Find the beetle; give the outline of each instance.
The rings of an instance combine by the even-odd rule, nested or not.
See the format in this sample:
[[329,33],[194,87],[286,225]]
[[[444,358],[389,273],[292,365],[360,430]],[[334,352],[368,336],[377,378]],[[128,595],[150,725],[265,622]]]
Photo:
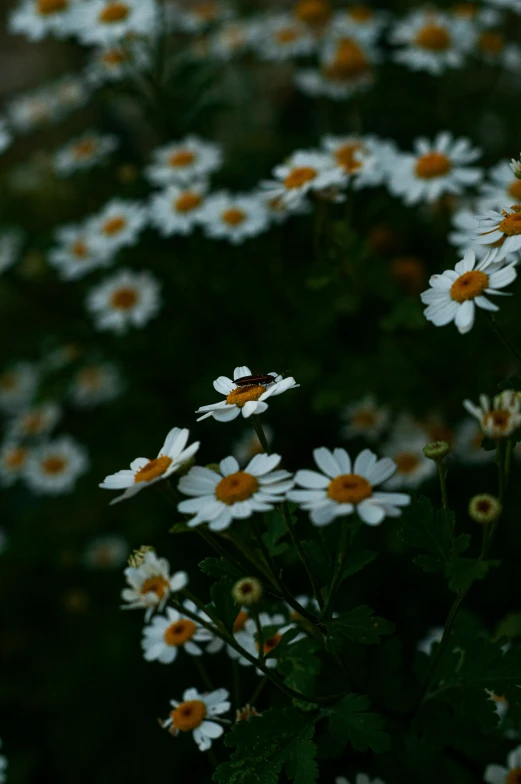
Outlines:
[[235,384],[239,387],[254,385],[267,385],[275,382],[275,377],[269,374],[260,374],[256,375],[251,375],[238,378],[234,380],[234,384]]

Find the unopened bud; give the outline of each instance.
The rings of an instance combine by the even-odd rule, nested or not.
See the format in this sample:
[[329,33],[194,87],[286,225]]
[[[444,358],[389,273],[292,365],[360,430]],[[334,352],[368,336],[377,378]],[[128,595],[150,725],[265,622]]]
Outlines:
[[241,605],[250,606],[260,601],[263,591],[261,583],[255,578],[251,577],[247,577],[236,582],[232,589],[232,595],[237,604]]
[[236,714],[236,722],[242,721],[246,721],[252,717],[260,715],[256,709],[248,704],[247,704],[241,709],[237,709]]
[[128,559],[128,564],[130,567],[137,568],[142,564],[145,558],[146,552],[153,552],[155,548],[152,546],[147,545],[143,545],[139,548],[134,550]]
[[441,440],[439,441],[432,442],[423,447],[423,452],[425,456],[429,459],[436,461],[442,460],[450,451],[450,445],[445,441]]
[[475,496],[470,500],[468,510],[471,519],[480,524],[488,524],[494,522],[500,515],[502,511],[502,507],[498,498],[489,494],[481,494]]

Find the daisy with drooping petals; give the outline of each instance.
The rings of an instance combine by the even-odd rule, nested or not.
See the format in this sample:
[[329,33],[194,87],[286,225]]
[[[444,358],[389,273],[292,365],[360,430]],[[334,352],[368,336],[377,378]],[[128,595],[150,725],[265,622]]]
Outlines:
[[275,471],[280,462],[282,456],[274,454],[257,454],[242,471],[236,459],[230,456],[220,461],[218,471],[198,466],[192,467],[188,473],[180,479],[178,488],[183,494],[195,497],[183,501],[177,506],[181,513],[194,515],[188,522],[189,528],[208,522],[210,530],[220,531],[229,527],[234,519],[246,519],[256,512],[271,511],[275,505],[284,500],[285,494],[294,484],[289,472],[282,470]]
[[151,460],[143,457],[135,459],[131,464],[130,469],[119,470],[116,474],[107,476],[99,486],[104,489],[115,490],[126,490],[123,494],[113,499],[110,505],[132,497],[145,488],[167,478],[177,470],[197,452],[200,442],[195,442],[189,446],[186,446],[189,436],[189,430],[174,427],[169,432],[156,458]]
[[332,522],[336,517],[350,515],[356,512],[363,521],[370,525],[379,525],[386,516],[396,517],[401,514],[400,507],[410,504],[410,498],[407,494],[375,491],[375,487],[390,478],[397,470],[396,464],[389,458],[378,459],[376,455],[368,449],[363,450],[356,458],[353,467],[347,451],[337,448],[333,452],[323,447],[314,450],[313,455],[317,466],[323,473],[306,470],[297,471],[294,482],[304,489],[291,490],[287,495],[288,499],[297,503],[305,510],[310,512],[310,519],[316,526],[323,526]]
[[210,416],[220,421],[231,421],[241,414],[246,418],[254,414],[260,414],[267,410],[268,405],[265,401],[270,397],[281,394],[290,389],[298,387],[293,377],[284,378],[275,372],[266,374],[273,377],[273,383],[263,379],[261,382],[254,381],[250,384],[240,384],[234,383],[251,375],[251,371],[246,365],[234,368],[233,381],[227,377],[221,376],[213,382],[214,389],[225,396],[225,401],[200,407],[195,413],[204,412],[197,422]]
[[36,391],[38,383],[38,373],[35,367],[31,364],[27,362],[18,362],[0,374],[0,409],[8,412],[12,412],[30,403]]
[[344,170],[347,177],[352,180],[353,186],[356,190],[366,187],[373,187],[382,184],[387,177],[391,169],[396,151],[394,143],[380,140],[373,136],[358,136],[336,137],[328,135],[322,139],[322,145],[337,165]]
[[193,183],[185,186],[177,185],[167,186],[164,190],[153,195],[149,204],[149,210],[150,222],[159,232],[163,236],[169,236],[179,234],[186,236],[192,232],[195,227],[200,224],[204,207],[207,188],[206,183]]
[[347,424],[343,429],[343,434],[348,438],[360,436],[364,437],[371,441],[376,440],[387,426],[390,416],[390,412],[388,407],[377,405],[375,397],[371,395],[367,395],[358,402],[350,404],[344,409],[343,416]]
[[91,235],[91,244],[98,252],[104,255],[112,255],[116,253],[122,248],[136,244],[138,236],[145,227],[147,223],[148,214],[146,208],[139,203],[114,199],[107,203],[99,214],[89,219],[88,224]]
[[0,153],[4,152],[10,145],[12,141],[12,136],[5,121],[0,118]]
[[423,201],[432,202],[436,200],[444,193],[460,193],[467,187],[475,184],[482,178],[482,171],[478,168],[467,165],[479,158],[481,151],[471,146],[469,140],[464,138],[454,139],[450,132],[441,132],[432,143],[423,137],[414,141],[415,153],[396,153],[390,174],[389,189],[393,195],[401,196],[406,204],[411,205]]
[[224,733],[224,729],[218,716],[230,710],[231,704],[228,700],[229,694],[226,689],[219,689],[206,694],[201,694],[194,687],[183,692],[183,702],[172,700],[171,704],[173,708],[168,719],[163,722],[163,727],[168,729],[171,734],[175,736],[180,732],[192,731],[194,739],[201,751],[207,751],[211,746],[213,740],[219,737]]
[[[355,780],[355,784],[386,784],[380,779],[370,779],[369,776],[363,773],[358,773]],[[342,777],[335,778],[335,784],[351,784],[346,778]]]
[[488,784],[517,784],[518,781],[521,781],[521,745],[509,752],[507,759],[507,766],[503,766],[495,764],[488,765],[484,774],[484,781]]
[[481,212],[494,208],[507,208],[514,203],[521,203],[521,180],[516,177],[513,172],[510,163],[505,160],[497,164],[490,169],[487,174],[487,180],[480,185],[479,192],[479,203]]
[[22,236],[18,230],[7,230],[7,231],[0,233],[0,274],[14,265],[18,259],[22,241]]
[[[271,632],[264,635],[262,657],[267,668],[275,668],[278,660],[271,655],[286,632],[295,628],[295,623],[290,622],[281,614],[270,615],[262,611],[257,618],[262,629]],[[237,642],[252,656],[261,659],[257,624],[253,618],[247,618],[241,628],[234,635]],[[243,666],[250,666],[254,664],[234,648],[228,645],[227,650],[230,657]],[[291,640],[291,644],[305,637],[305,635],[301,633]],[[257,670],[258,674],[263,674],[261,670]]]
[[63,176],[67,176],[79,170],[87,170],[100,163],[118,146],[118,140],[114,135],[108,134],[102,135],[89,130],[70,142],[56,153],[54,159],[54,166],[57,173]]
[[153,152],[153,163],[146,168],[146,175],[152,184],[162,186],[173,184],[179,184],[184,185],[199,181],[203,181],[220,168],[222,161],[222,151],[218,145],[205,141],[194,135],[190,135],[179,141],[160,147]]
[[117,368],[113,363],[101,362],[86,365],[78,371],[73,380],[70,392],[71,402],[78,407],[88,408],[114,400],[121,393],[123,386],[120,374]]
[[140,555],[138,566],[128,566],[124,572],[129,587],[122,590],[121,597],[127,604],[123,605],[121,609],[146,609],[145,618],[147,622],[155,611],[162,611],[171,593],[175,593],[184,589],[188,583],[188,575],[182,571],[170,575],[170,566],[168,560],[164,558],[159,558],[153,549],[149,549]]
[[520,396],[510,389],[495,396],[491,402],[489,397],[483,394],[479,398],[479,407],[468,400],[463,401],[464,408],[479,421],[482,432],[487,436],[494,439],[509,438],[521,425],[521,403]]
[[256,236],[266,230],[269,224],[269,216],[261,196],[256,194],[240,194],[232,195],[224,191],[211,194],[206,200],[200,215],[200,222],[206,235],[218,239],[227,239],[233,244],[240,244],[246,239]]
[[74,7],[78,4],[73,0],[22,0],[18,7],[11,11],[9,18],[9,32],[25,35],[30,41],[39,41],[50,34],[60,38],[64,38],[71,34],[73,28],[71,22]]
[[463,66],[466,52],[472,43],[472,38],[468,33],[468,27],[465,21],[452,18],[446,14],[429,9],[412,11],[402,20],[396,23],[390,34],[390,41],[401,47],[394,55],[394,61],[406,65],[413,70],[424,70],[434,75],[438,75],[449,68],[458,68]]
[[253,43],[258,54],[264,59],[275,61],[280,61],[308,55],[314,50],[316,43],[307,26],[290,15],[282,14],[276,14],[267,17],[256,25]]
[[347,178],[344,170],[337,166],[330,156],[322,152],[308,151],[296,151],[285,163],[274,168],[273,173],[276,180],[264,181],[261,185],[265,192],[266,198],[279,200],[290,209],[298,209],[307,195],[313,192],[325,191],[332,188],[341,188],[346,184]]
[[109,330],[121,334],[125,332],[129,326],[141,328],[158,313],[161,301],[159,282],[147,271],[139,273],[126,269],[121,269],[118,273],[107,279],[91,290],[87,298],[87,307],[94,319],[96,328],[100,330]]
[[28,447],[17,442],[7,440],[0,448],[0,485],[6,487],[10,486],[18,479],[22,477],[23,473],[30,451]]
[[487,252],[486,259],[490,262],[498,262],[504,260],[509,253],[518,253],[521,249],[521,204],[515,204],[500,212],[492,210],[481,216],[476,216],[476,231],[470,242],[482,245]]
[[8,429],[9,437],[13,439],[36,438],[49,434],[53,429],[60,418],[61,414],[60,406],[52,402],[40,403],[27,410],[20,412],[9,424]]
[[403,488],[412,489],[417,487],[426,479],[436,473],[436,466],[434,461],[425,457],[423,450],[427,440],[427,435],[424,429],[408,416],[403,416],[398,419],[393,428],[390,440],[386,445],[384,451],[395,463],[397,467],[396,473],[385,483],[386,489]]
[[[189,655],[198,656],[203,655],[203,650],[198,643],[207,643],[214,639],[213,634],[190,618],[182,614],[172,607],[166,607],[166,615],[162,616],[156,615],[152,620],[151,624],[145,627],[143,631],[142,647],[146,661],[158,661],[163,664],[169,664],[175,661],[180,648],[184,649]],[[192,613],[197,613],[197,607],[192,601],[186,600],[183,605]],[[205,620],[210,620],[206,615]]]
[[122,537],[115,535],[102,536],[97,537],[90,542],[87,547],[84,556],[84,563],[89,568],[102,570],[121,567],[125,562],[128,556],[129,548],[128,543]]
[[90,0],[79,4],[74,9],[71,20],[74,32],[81,42],[88,45],[93,44],[108,45],[134,35],[141,36],[148,36],[155,32],[157,27],[157,6],[154,0]]
[[89,462],[86,450],[71,437],[64,435],[33,449],[28,457],[24,470],[24,478],[31,490],[38,493],[56,495],[72,491],[77,479],[86,472],[89,466]]
[[56,237],[57,245],[49,251],[48,256],[49,264],[57,269],[62,280],[77,280],[97,268],[107,266],[111,260],[111,255],[109,251],[100,247],[93,239],[94,234],[91,221],[87,221],[83,224],[63,226],[56,230]]
[[432,275],[429,281],[430,288],[421,294],[421,300],[427,307],[424,312],[425,318],[437,326],[444,326],[453,321],[461,334],[469,332],[474,324],[476,307],[489,311],[499,311],[498,306],[491,302],[485,295],[504,294],[498,290],[510,284],[517,277],[514,263],[506,266],[491,265],[486,258],[477,264],[474,251],[469,249],[465,253],[464,258],[456,264],[455,270],[446,270],[440,275]]
[[473,418],[467,418],[461,422],[456,431],[456,436],[454,446],[454,453],[457,458],[463,462],[471,465],[488,463],[495,459],[495,450],[486,450],[482,448],[483,432],[478,422]]

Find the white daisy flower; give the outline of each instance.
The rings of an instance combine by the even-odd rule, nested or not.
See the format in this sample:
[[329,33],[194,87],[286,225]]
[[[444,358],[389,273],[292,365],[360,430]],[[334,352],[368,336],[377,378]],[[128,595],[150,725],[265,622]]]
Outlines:
[[121,269],[111,277],[105,280],[91,290],[87,298],[87,307],[93,317],[97,329],[101,331],[108,330],[121,334],[131,327],[143,328],[158,312],[161,304],[159,282],[147,271],[138,273],[127,269]]
[[475,232],[471,239],[471,243],[481,244],[487,252],[486,259],[490,262],[499,262],[503,260],[511,253],[518,253],[521,249],[521,204],[515,204],[508,208],[499,211],[491,210],[484,215],[476,216],[475,221],[476,227]]
[[19,362],[14,365],[0,374],[0,409],[10,413],[29,404],[35,394],[38,383],[38,373],[35,367],[31,364],[27,362]]
[[323,526],[332,522],[336,517],[350,515],[356,512],[363,521],[370,525],[379,525],[386,516],[396,517],[401,514],[400,507],[410,504],[410,498],[407,494],[375,491],[375,487],[390,478],[397,470],[396,464],[389,458],[377,459],[376,455],[368,449],[363,450],[356,458],[353,467],[347,451],[337,448],[333,452],[323,447],[314,450],[313,454],[316,465],[323,473],[306,470],[297,471],[294,481],[304,489],[291,490],[287,495],[288,499],[297,503],[305,510],[310,512],[310,519],[316,526]]
[[90,0],[81,3],[76,6],[71,17],[71,23],[78,38],[84,44],[108,45],[134,35],[141,36],[150,36],[157,30],[157,6],[154,0]]
[[501,393],[495,396],[491,401],[489,397],[483,394],[479,398],[479,406],[474,404],[469,399],[463,402],[465,409],[478,420],[483,433],[487,436],[494,439],[506,438],[512,435],[521,425],[521,404],[519,395],[508,389],[505,393]]
[[58,270],[61,279],[66,281],[79,279],[94,269],[107,266],[111,260],[111,253],[107,247],[103,248],[95,241],[95,229],[92,219],[81,224],[69,225],[58,228],[55,234],[57,245],[48,252],[48,258],[49,264]]
[[[251,431],[251,429],[247,429],[240,438],[234,443],[233,450],[233,454],[240,464],[245,464],[256,455],[263,453],[263,449],[256,434]],[[263,426],[264,434],[270,447],[273,437],[273,430],[268,426]]]
[[[231,421],[241,414],[246,418],[254,414],[260,414],[267,410],[268,405],[265,401],[270,397],[278,395],[290,389],[298,387],[293,377],[284,378],[275,372],[271,372],[264,377],[253,377],[251,383],[247,382],[252,372],[246,365],[234,368],[233,381],[227,377],[221,376],[213,382],[214,389],[225,396],[225,400],[218,403],[201,406],[195,413],[204,412],[197,422],[210,416],[221,422]],[[269,381],[267,376],[273,377],[273,382]]]
[[311,54],[315,48],[316,44],[315,39],[311,34],[308,27],[297,19],[287,14],[276,14],[267,16],[256,24],[253,42],[257,54],[264,59],[274,61],[281,61]]
[[429,281],[430,288],[421,294],[421,300],[427,307],[424,312],[426,319],[437,326],[444,326],[453,321],[461,335],[469,332],[474,324],[476,307],[489,311],[496,311],[500,309],[484,295],[503,294],[499,290],[510,284],[516,277],[516,270],[514,264],[498,268],[498,265],[490,265],[486,258],[477,264],[474,251],[469,249],[465,253],[463,259],[457,263],[454,270],[446,270],[440,275],[432,275]]
[[[157,615],[153,618],[150,625],[144,627],[141,646],[144,652],[145,661],[158,661],[163,664],[169,664],[175,661],[180,648],[184,649],[189,655],[198,656],[203,655],[203,648],[197,643],[207,643],[213,640],[214,634],[188,617],[170,607],[166,607],[166,615],[161,616]],[[193,602],[187,600],[183,603],[187,610],[197,614],[197,607]],[[204,620],[210,621],[209,617],[205,615]]]
[[337,165],[345,171],[347,177],[352,180],[353,186],[356,190],[366,187],[372,187],[380,185],[385,181],[392,166],[396,150],[394,143],[380,140],[373,136],[354,136],[338,137],[327,135],[322,140],[322,145]]
[[487,29],[479,32],[476,37],[474,47],[475,54],[481,59],[490,65],[498,66],[516,72],[521,71],[521,47],[516,43],[509,43],[499,31]]
[[110,490],[126,490],[123,494],[113,499],[110,505],[132,497],[145,488],[169,477],[197,452],[200,442],[195,442],[188,447],[186,446],[189,436],[189,430],[174,427],[169,432],[155,460],[142,457],[135,459],[131,464],[130,469],[124,469],[106,477],[99,487]]
[[209,196],[206,200],[201,212],[200,221],[206,236],[218,239],[227,239],[233,244],[241,244],[245,239],[253,237],[265,231],[269,224],[269,217],[262,198],[256,194],[238,194],[232,195],[223,190]]
[[222,163],[222,152],[220,146],[203,140],[196,136],[190,135],[179,141],[160,147],[153,152],[153,163],[148,166],[145,171],[147,177],[152,184],[162,186],[173,184],[185,185],[204,180],[221,167]]
[[251,44],[253,38],[254,32],[252,25],[247,20],[234,20],[225,23],[212,34],[210,41],[210,51],[213,56],[221,60],[228,60],[245,52]]
[[293,485],[290,472],[282,470],[275,471],[281,460],[281,455],[257,454],[242,471],[235,457],[227,457],[219,463],[219,472],[199,466],[192,467],[188,473],[180,479],[178,488],[183,494],[195,497],[183,501],[177,506],[181,513],[194,515],[188,522],[188,527],[194,527],[207,522],[211,531],[220,531],[229,527],[234,519],[244,519],[256,512],[270,511],[285,498],[285,494]]
[[91,90],[83,78],[74,74],[64,76],[54,82],[44,90],[44,100],[51,103],[55,102],[56,108],[56,117],[62,119],[67,116],[70,112],[83,106],[89,99]]
[[399,418],[394,427],[389,441],[384,448],[385,453],[394,461],[397,467],[396,473],[386,482],[385,487],[389,489],[400,488],[415,489],[426,479],[436,473],[436,466],[433,460],[427,459],[423,453],[423,448],[426,444],[427,439],[425,431],[406,415]]
[[18,96],[10,101],[7,106],[6,110],[10,124],[14,129],[20,133],[26,133],[48,124],[59,116],[59,105],[57,100],[51,91],[42,88],[29,93]]
[[126,40],[122,46],[115,44],[99,48],[92,54],[85,71],[86,80],[93,85],[98,86],[108,82],[116,82],[132,76],[145,70],[150,67],[150,52],[144,41],[137,39]]
[[8,438],[15,440],[29,438],[37,438],[50,433],[55,427],[61,416],[61,411],[60,406],[53,402],[46,402],[37,404],[30,408],[17,414],[8,424]]
[[[369,776],[363,773],[358,773],[355,780],[355,784],[385,784],[382,780],[378,778],[374,779],[370,779]],[[345,777],[337,777],[335,780],[335,784],[351,784]]]
[[450,14],[458,20],[473,24],[481,27],[483,26],[488,27],[499,24],[502,18],[501,13],[496,9],[486,7],[482,7],[470,0],[470,2],[458,2],[451,6],[449,10]]
[[8,128],[7,124],[4,120],[0,118],[0,153],[4,152],[12,143],[12,136]]
[[467,187],[475,184],[482,178],[482,171],[478,168],[467,165],[481,156],[480,150],[471,147],[469,140],[464,138],[454,139],[450,132],[440,132],[432,143],[423,137],[414,141],[415,154],[396,154],[390,174],[389,188],[393,195],[402,196],[406,204],[411,205],[423,201],[432,202],[436,200],[444,193],[460,193]]
[[344,100],[356,93],[368,89],[374,82],[374,66],[380,59],[375,47],[367,41],[363,41],[353,37],[334,36],[327,41],[322,53],[319,69],[304,69],[298,72],[295,79],[297,87],[303,92],[312,96],[318,96],[323,95],[334,100]]
[[461,461],[470,465],[483,464],[493,461],[495,458],[495,450],[486,450],[482,448],[483,432],[476,419],[467,418],[458,425],[456,432],[456,436],[453,449],[455,456]]
[[138,202],[114,199],[107,203],[100,213],[92,218],[88,222],[89,229],[92,233],[91,240],[92,245],[102,254],[116,254],[121,248],[136,245],[138,236],[147,224],[148,214],[146,208]]
[[70,142],[54,155],[54,167],[57,173],[63,176],[68,176],[79,170],[87,170],[104,161],[107,156],[118,147],[118,138],[108,133],[103,135],[93,131],[88,131]]
[[[6,772],[8,765],[8,761],[4,755],[0,755],[0,784],[4,784],[6,781]],[[2,748],[3,743],[0,738],[0,748]]]
[[63,39],[72,33],[71,19],[73,10],[76,4],[75,0],[22,0],[16,9],[11,11],[8,23],[9,31],[15,34],[22,34],[32,41],[39,41],[50,34]]
[[507,759],[507,766],[503,766],[495,764],[488,765],[484,774],[484,781],[488,784],[514,784],[521,779],[521,745],[509,752]]
[[175,15],[172,14],[172,22],[174,29],[179,29],[187,33],[200,33],[206,30],[209,26],[226,20],[233,14],[232,10],[228,4],[217,0],[192,0],[191,2],[178,4],[175,5]]
[[73,379],[70,391],[71,402],[75,405],[82,408],[90,408],[114,400],[121,394],[123,386],[120,374],[116,366],[109,362],[87,364],[79,370]]
[[123,537],[115,535],[98,536],[90,542],[87,547],[84,554],[84,562],[87,567],[93,569],[101,569],[118,568],[122,566],[127,559],[129,552],[129,545]]
[[479,260],[486,258],[488,262],[516,263],[519,261],[519,257],[515,252],[506,254],[498,258],[498,253],[502,248],[506,235],[499,240],[489,245],[478,242],[481,236],[484,240],[486,235],[481,235],[483,216],[477,214],[466,207],[462,207],[453,214],[451,219],[455,230],[448,235],[449,242],[457,247],[462,255],[468,248],[472,249]]
[[22,477],[25,466],[31,450],[28,447],[17,442],[8,440],[0,446],[0,485],[6,487],[10,486],[18,479]]
[[360,3],[351,6],[334,14],[330,27],[333,31],[341,34],[346,37],[350,37],[372,43],[378,39],[390,16],[389,12],[381,10],[376,10],[364,4]]
[[345,172],[332,160],[331,156],[321,152],[309,151],[297,151],[291,155],[285,163],[274,168],[273,173],[276,180],[262,182],[261,187],[265,190],[266,198],[279,200],[291,210],[298,209],[307,195],[313,192],[327,191],[329,189],[339,189],[345,186],[347,179]]
[[406,65],[413,70],[425,70],[434,75],[438,75],[449,68],[458,68],[463,66],[466,53],[472,42],[466,22],[455,19],[446,14],[431,9],[417,10],[411,12],[394,26],[390,34],[390,41],[402,48],[392,56],[396,62]]
[[196,226],[200,224],[204,207],[205,197],[208,188],[206,183],[193,183],[189,185],[170,185],[152,196],[149,205],[149,215],[150,223],[155,226],[162,236],[168,236],[179,234],[186,236],[192,232]]
[[432,649],[435,643],[440,643],[444,630],[444,626],[436,626],[428,629],[424,637],[417,643],[417,650],[424,653],[429,656],[431,655]]
[[192,731],[194,740],[201,751],[207,751],[211,746],[213,740],[221,736],[225,732],[218,716],[230,710],[231,704],[228,700],[229,694],[226,689],[218,689],[206,694],[201,694],[194,688],[189,688],[183,694],[183,702],[172,700],[170,704],[174,707],[167,720],[163,722],[163,727],[168,729],[171,734],[175,736],[180,732]]
[[364,437],[371,441],[375,441],[387,426],[389,422],[390,412],[388,407],[378,405],[374,396],[367,395],[356,403],[352,403],[346,406],[343,412],[343,418],[347,423],[341,432],[348,438],[357,437]]
[[188,575],[184,571],[177,572],[170,576],[170,566],[167,559],[158,557],[155,551],[151,549],[144,553],[139,566],[130,566],[123,570],[129,587],[122,590],[121,597],[127,604],[122,606],[122,609],[146,609],[145,618],[147,623],[155,610],[162,612],[171,593],[175,593],[184,589],[188,583]]
[[16,230],[8,230],[0,233],[0,273],[1,273],[13,266],[18,259],[22,243],[22,236],[20,232]]
[[30,489],[37,493],[56,495],[72,491],[78,477],[85,473],[89,466],[89,462],[86,450],[70,436],[64,435],[31,450],[24,469],[24,478]]
[[[492,208],[508,208],[511,204],[521,202],[521,180],[514,176],[510,163],[505,160],[492,167],[487,173],[487,180],[480,185],[479,190],[479,198],[480,210],[486,211]],[[475,231],[475,224],[473,223],[469,228]]]
[[[281,614],[270,615],[262,611],[259,615],[259,623],[262,629],[269,628],[271,635],[263,638],[263,657],[265,657],[265,665],[269,668],[275,668],[277,664],[277,659],[270,656],[286,632],[296,627],[294,623],[288,623],[287,619]],[[257,625],[254,619],[248,618],[240,630],[234,633],[235,638],[239,645],[256,658],[260,658],[260,648],[257,636]],[[252,666],[253,663],[234,648],[227,646],[229,656],[243,666]],[[300,634],[293,638],[292,643],[304,638],[305,634]],[[257,674],[262,674],[262,670],[257,670]],[[277,628],[273,632],[273,627]]]

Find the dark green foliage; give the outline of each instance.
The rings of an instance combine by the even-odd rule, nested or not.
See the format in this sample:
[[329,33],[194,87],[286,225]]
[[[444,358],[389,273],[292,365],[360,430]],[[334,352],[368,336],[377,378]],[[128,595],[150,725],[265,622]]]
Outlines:
[[360,606],[348,612],[341,614],[328,623],[327,645],[331,650],[340,651],[347,640],[368,645],[379,644],[382,636],[392,634],[395,626],[390,622],[375,615],[373,610],[367,606]]
[[233,625],[239,609],[234,600],[231,592],[234,584],[224,575],[220,580],[212,585],[210,592],[212,603],[212,608],[217,616],[223,623],[226,629],[231,632]]
[[364,752],[370,749],[376,753],[384,752],[390,748],[390,737],[384,729],[385,723],[378,714],[368,711],[371,703],[367,697],[355,694],[350,694],[345,697],[330,711],[329,722],[329,729],[334,739],[345,746],[348,742],[355,750]]

